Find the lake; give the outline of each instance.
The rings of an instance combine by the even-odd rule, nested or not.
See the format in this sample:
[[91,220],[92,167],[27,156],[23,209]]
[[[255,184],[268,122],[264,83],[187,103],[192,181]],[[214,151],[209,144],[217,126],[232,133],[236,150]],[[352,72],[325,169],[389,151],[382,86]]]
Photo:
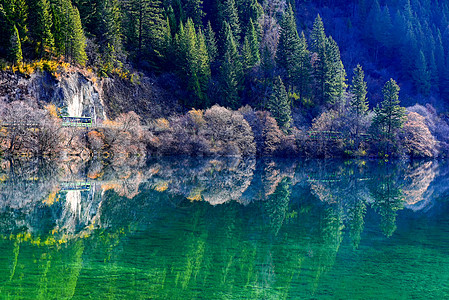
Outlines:
[[445,161],[307,160],[165,158],[151,160],[145,165],[112,166],[102,162],[45,164],[36,162],[2,162],[0,172],[0,294],[2,299],[233,299],[449,299],[449,164]]

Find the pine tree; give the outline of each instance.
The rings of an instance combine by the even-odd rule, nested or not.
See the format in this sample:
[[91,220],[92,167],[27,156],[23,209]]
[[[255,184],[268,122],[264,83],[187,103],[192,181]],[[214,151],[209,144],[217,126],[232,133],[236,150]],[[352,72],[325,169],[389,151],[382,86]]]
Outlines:
[[300,98],[304,97],[309,85],[310,66],[309,53],[307,49],[307,43],[303,33],[300,38],[297,31],[295,18],[291,7],[290,5],[284,16],[281,26],[279,42],[277,53],[277,65],[285,74],[285,80],[288,86],[292,87],[298,87],[299,89]]
[[178,30],[178,22],[173,8],[170,4],[169,6],[166,13],[168,20],[168,26],[170,27],[171,31],[170,30],[171,36],[174,36]]
[[218,54],[216,38],[215,39],[215,34],[212,28],[210,21],[209,21],[206,28],[205,35],[205,39],[208,53],[210,62],[216,61],[215,60]]
[[226,52],[223,60],[219,70],[220,89],[222,100],[222,105],[233,109],[237,109],[240,105],[240,99],[238,93],[239,87],[239,83],[237,79],[237,74],[236,74],[233,60],[232,60],[230,52]]
[[84,65],[87,60],[87,56],[85,51],[86,41],[84,34],[78,9],[71,4],[70,0],[51,0],[53,27],[55,46],[55,52],[60,55],[64,55],[67,60],[71,60],[80,64],[80,65]]
[[122,30],[120,20],[121,12],[117,0],[98,0],[98,5],[95,18],[96,25],[97,25],[94,32],[97,38],[102,56],[102,60],[105,67],[109,69],[114,67],[121,66],[120,55],[122,52],[122,36],[121,34]]
[[406,76],[411,76],[415,67],[415,63],[418,58],[419,60],[419,53],[418,42],[412,25],[409,21],[407,31],[404,43],[400,49],[401,61],[403,70]]
[[295,16],[293,15],[293,11],[290,4],[287,10],[284,15],[281,25],[279,41],[278,47],[276,55],[277,65],[286,73],[285,80],[288,85],[293,85],[296,78],[297,72],[299,68],[300,64],[301,53],[298,51],[305,51],[305,49],[300,49],[300,41],[296,26]]
[[78,9],[76,7],[72,7],[71,13],[71,17],[70,28],[72,29],[71,34],[71,49],[72,47],[71,55],[74,61],[78,63],[83,66],[87,60],[87,56],[85,51],[86,43],[86,39],[83,30],[79,13]]
[[319,13],[314,22],[312,31],[311,36],[311,41],[310,48],[312,52],[319,53],[323,51],[321,50],[325,48],[326,37],[324,27],[322,20]]
[[275,62],[273,58],[273,54],[267,44],[263,45],[262,44],[261,59],[261,68],[263,72],[263,75],[265,79],[269,79],[273,78],[273,76],[275,68]]
[[224,23],[227,23],[231,29],[233,37],[236,43],[239,43],[240,39],[241,29],[238,14],[235,3],[235,0],[225,0],[225,2],[224,3],[220,5],[220,18],[222,22],[223,26],[223,34],[224,32],[223,38],[226,39],[225,27]]
[[242,46],[241,55],[242,61],[242,65],[243,69],[245,72],[249,70],[253,66],[252,63],[253,60],[250,46],[249,39],[247,35],[245,35],[244,40]]
[[192,18],[193,22],[198,25],[202,24],[202,19],[205,15],[203,11],[203,1],[201,0],[186,0],[184,6],[184,10],[189,18]]
[[10,57],[11,61],[16,64],[22,62],[22,54],[21,43],[19,33],[17,28],[14,24],[13,29],[13,31],[11,35],[10,42]]
[[37,47],[36,50],[37,54],[41,57],[53,51],[54,43],[54,39],[51,30],[52,24],[52,20],[50,12],[50,3],[46,0],[37,0],[35,1],[29,0],[29,24],[30,35],[34,42]]
[[379,2],[378,0],[375,0],[372,4],[365,23],[365,27],[363,31],[366,37],[371,39],[376,37],[377,25],[378,27],[381,22],[381,14],[382,14]]
[[260,46],[258,36],[252,19],[250,19],[249,24],[248,30],[247,34],[251,51],[251,54],[252,60],[250,64],[253,66],[259,64],[260,60]]
[[4,1],[0,1],[0,5],[3,4],[3,8],[5,13],[5,17],[11,26],[16,26],[21,42],[22,43],[28,39],[28,6],[26,0],[8,0]]
[[181,66],[182,73],[182,77],[186,83],[188,92],[190,93],[190,98],[186,100],[185,105],[195,107],[203,107],[207,106],[206,99],[206,93],[210,77],[210,68],[209,59],[206,47],[204,35],[201,30],[196,32],[193,21],[189,18],[184,27],[181,23],[179,33],[177,36],[178,51],[179,60],[178,65]]
[[201,101],[200,106],[204,107],[208,106],[206,96],[209,83],[211,76],[210,62],[206,44],[205,37],[201,29],[199,29],[197,36],[197,44],[196,42],[197,48],[196,50],[197,54],[197,66],[198,78],[201,91],[201,96],[199,97]]
[[280,128],[286,133],[290,132],[291,122],[292,122],[291,109],[287,93],[284,85],[281,78],[279,76],[275,78],[273,86],[273,90],[268,100],[267,104],[267,108],[271,113],[276,120]]
[[237,0],[236,3],[240,24],[242,29],[247,32],[249,30],[250,22],[259,20],[263,13],[263,7],[259,4],[257,0]]
[[322,21],[319,14],[314,23],[314,26],[312,32],[312,43],[311,48],[314,53],[314,69],[313,71],[316,84],[315,96],[323,103],[334,105],[341,99],[346,88],[346,74],[340,56],[340,52],[337,43],[330,37],[326,37]]
[[430,74],[424,54],[421,50],[418,57],[418,59],[415,63],[415,68],[413,71],[412,76],[417,92],[422,94],[426,96],[429,95],[430,91]]
[[431,81],[430,79],[431,85],[432,87],[436,87],[438,89],[439,78],[439,74],[438,67],[436,63],[436,61],[434,51],[431,51],[430,55],[430,59],[429,66],[430,75]]
[[242,45],[242,49],[241,54],[242,52],[243,70],[247,70],[257,65],[260,61],[259,44],[255,30],[251,19],[250,24]]
[[298,88],[299,90],[299,95],[300,99],[302,99],[309,95],[310,91],[311,76],[312,72],[312,68],[309,51],[307,49],[307,41],[305,37],[304,32],[301,32],[299,47],[301,55],[300,60],[300,64],[299,69],[296,75]]
[[393,21],[392,32],[392,47],[399,47],[403,45],[407,32],[407,22],[401,11],[398,10],[395,15],[395,17]]
[[359,133],[359,128],[360,118],[367,115],[369,107],[368,105],[368,101],[366,97],[367,93],[367,86],[364,80],[364,72],[361,66],[357,65],[354,69],[354,74],[352,80],[351,90],[352,96],[350,100],[350,106],[352,111],[355,115],[356,125],[356,137]]
[[226,22],[224,22],[224,35],[225,39],[224,48],[224,58],[221,65],[220,70],[219,78],[221,83],[223,96],[223,105],[236,109],[240,103],[238,95],[239,91],[242,89],[241,85],[243,77],[243,72],[239,54],[238,53],[237,48],[230,25]]
[[441,79],[442,75],[445,70],[445,55],[443,46],[442,41],[441,32],[437,28],[436,40],[435,57],[435,61],[437,66],[439,79]]
[[70,11],[71,7],[70,1],[66,0],[50,0],[51,4],[51,10],[52,14],[53,26],[52,30],[54,39],[55,47],[55,54],[60,55],[68,56],[67,50],[70,31],[69,28],[69,19],[71,15]]
[[392,43],[392,32],[393,26],[390,13],[387,5],[385,7],[382,11],[379,17],[379,22],[375,28],[375,32],[374,33],[377,40],[384,46],[388,48],[391,47]]
[[374,128],[376,128],[383,138],[387,140],[387,144],[386,151],[389,152],[390,143],[393,142],[397,130],[401,128],[406,121],[406,112],[405,108],[400,106],[399,96],[399,92],[400,88],[393,79],[390,79],[384,86],[382,90],[384,100],[383,100],[379,106],[378,104],[374,110],[375,115],[373,119],[373,124]]
[[340,52],[337,43],[330,37],[326,39],[326,40],[324,53],[318,58],[322,63],[318,65],[322,67],[321,73],[324,73],[320,76],[323,80],[321,85],[323,88],[322,95],[324,103],[332,105],[336,104],[342,97],[344,92],[346,88],[346,73],[340,57]]
[[197,101],[201,96],[201,89],[200,87],[197,69],[197,55],[196,51],[197,47],[197,39],[195,30],[193,22],[191,19],[188,19],[184,27],[181,23],[177,42],[178,46],[179,63],[178,64],[181,68],[183,72],[182,74],[185,82],[187,83],[187,90],[191,93],[192,98],[186,100],[185,105],[189,105],[192,99]]

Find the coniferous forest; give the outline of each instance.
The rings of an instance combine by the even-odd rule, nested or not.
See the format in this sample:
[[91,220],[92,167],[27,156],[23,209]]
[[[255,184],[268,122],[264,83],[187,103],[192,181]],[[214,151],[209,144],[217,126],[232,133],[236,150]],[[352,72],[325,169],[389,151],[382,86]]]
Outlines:
[[[205,155],[212,154],[335,156],[408,156],[425,157],[446,156],[449,151],[449,127],[447,120],[449,101],[449,5],[442,0],[355,0],[351,1],[311,0],[83,0],[0,0],[0,65],[4,72],[33,73],[39,61],[44,64],[43,70],[55,70],[52,75],[58,75],[58,63],[91,70],[99,80],[118,78],[132,86],[142,84],[144,78],[151,78],[153,87],[164,91],[180,107],[172,115],[156,117],[109,101],[109,106],[116,108],[109,118],[117,117],[116,122],[133,119],[143,133],[129,134],[143,143],[141,148],[152,153]],[[13,97],[1,93],[3,122],[12,116],[7,112],[14,109]],[[98,143],[111,147],[106,129],[91,130]],[[43,114],[52,115],[50,107],[39,104],[22,110],[41,109]],[[155,100],[162,108],[170,106],[162,96]],[[144,106],[147,100],[143,97],[139,106]],[[88,148],[98,147],[87,141]]]

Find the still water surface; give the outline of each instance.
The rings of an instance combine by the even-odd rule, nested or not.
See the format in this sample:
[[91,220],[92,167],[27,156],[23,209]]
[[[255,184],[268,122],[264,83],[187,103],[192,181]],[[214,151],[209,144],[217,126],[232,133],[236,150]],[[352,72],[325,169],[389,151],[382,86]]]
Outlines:
[[98,162],[85,165],[62,165],[54,166],[3,162],[0,174],[0,299],[336,299],[449,299],[449,164],[443,161],[393,162],[366,161],[298,160],[179,159],[154,160],[143,166],[108,166]]

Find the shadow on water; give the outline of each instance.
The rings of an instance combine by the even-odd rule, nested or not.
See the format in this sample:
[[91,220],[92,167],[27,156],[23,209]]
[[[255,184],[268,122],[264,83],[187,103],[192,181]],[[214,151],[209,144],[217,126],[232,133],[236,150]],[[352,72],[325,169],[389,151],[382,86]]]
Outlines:
[[448,165],[442,161],[389,162],[354,160],[262,160],[229,158],[209,159],[178,158],[151,159],[146,166],[111,166],[95,160],[86,164],[46,164],[2,161],[0,175],[0,294],[7,297],[44,298],[160,298],[164,299],[193,298],[217,299],[325,298],[367,298],[381,296],[388,298],[446,298],[449,294],[449,266]]

